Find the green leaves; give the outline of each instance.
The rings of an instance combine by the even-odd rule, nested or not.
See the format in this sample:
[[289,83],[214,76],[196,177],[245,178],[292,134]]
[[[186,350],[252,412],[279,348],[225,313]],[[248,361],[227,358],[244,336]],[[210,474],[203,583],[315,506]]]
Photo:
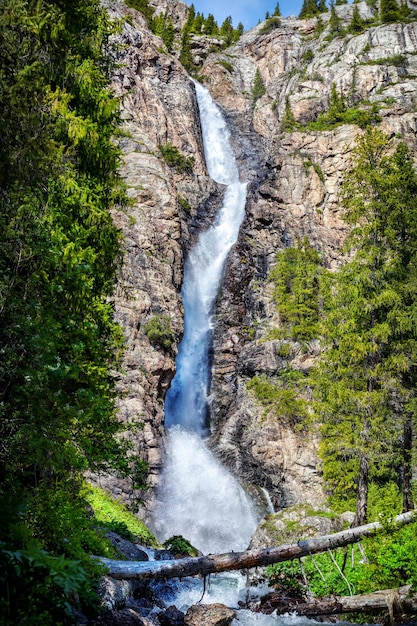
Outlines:
[[307,340],[317,337],[320,314],[320,282],[323,271],[320,256],[312,247],[307,240],[297,242],[297,247],[287,248],[277,254],[277,263],[270,273],[270,278],[274,283],[274,295],[281,321],[286,329],[288,336],[296,340]]

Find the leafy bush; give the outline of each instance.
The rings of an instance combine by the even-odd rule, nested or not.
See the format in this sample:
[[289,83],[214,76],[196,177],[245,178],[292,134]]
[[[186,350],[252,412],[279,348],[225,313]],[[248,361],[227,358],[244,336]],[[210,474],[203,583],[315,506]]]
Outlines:
[[191,173],[193,171],[194,163],[194,157],[185,157],[172,143],[167,143],[163,145],[159,143],[158,147],[166,163],[171,167],[182,173],[185,172]]
[[272,410],[278,418],[284,419],[294,426],[299,425],[307,414],[307,404],[299,395],[302,389],[302,381],[304,377],[302,373],[289,368],[287,370],[283,370],[278,377],[268,378],[264,375],[256,376],[252,377],[246,384],[247,387],[268,411]]
[[153,316],[144,326],[143,331],[153,345],[162,348],[167,351],[172,351],[172,345],[175,339],[174,335],[170,327],[170,321],[168,317],[164,315]]
[[87,576],[79,562],[67,559],[63,556],[58,557],[52,556],[40,548],[37,543],[33,543],[25,549],[17,550],[8,550],[4,543],[0,543],[0,622],[6,626],[14,624],[23,626],[31,624],[42,626],[51,626],[73,624],[74,620],[71,605],[76,604],[76,597],[85,590],[87,583]]
[[187,555],[192,556],[198,556],[198,550],[192,546],[190,542],[181,535],[175,535],[167,539],[163,544],[164,548],[171,551],[175,554]]
[[272,16],[265,21],[265,23],[259,31],[260,34],[268,34],[272,32],[281,26],[281,21],[278,16]]

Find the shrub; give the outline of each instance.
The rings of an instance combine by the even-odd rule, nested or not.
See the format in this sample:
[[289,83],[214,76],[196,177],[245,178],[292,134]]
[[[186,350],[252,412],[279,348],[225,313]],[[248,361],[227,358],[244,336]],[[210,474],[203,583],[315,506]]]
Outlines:
[[168,317],[164,315],[153,316],[144,326],[143,330],[145,334],[149,339],[150,343],[167,351],[172,351],[172,344],[175,338],[170,326],[170,322]]
[[181,196],[179,194],[177,198],[179,206],[186,212],[190,212],[191,208],[191,206],[186,198],[185,198]]
[[314,59],[314,54],[311,48],[309,48],[302,54],[301,59],[301,60],[306,62],[309,63]]
[[192,556],[198,556],[198,550],[186,539],[180,535],[175,535],[167,539],[163,544],[164,548],[171,551],[175,554],[187,555]]
[[163,145],[159,143],[158,148],[167,164],[175,169],[179,172],[186,172],[190,173],[193,171],[194,163],[194,157],[185,157],[172,143],[167,143]]
[[281,26],[281,22],[279,18],[280,17],[274,16],[269,18],[268,18],[265,23],[259,31],[260,34],[268,34],[270,33]]
[[232,64],[224,60],[219,61],[219,63],[222,67],[224,67],[231,75],[234,71],[234,68]]

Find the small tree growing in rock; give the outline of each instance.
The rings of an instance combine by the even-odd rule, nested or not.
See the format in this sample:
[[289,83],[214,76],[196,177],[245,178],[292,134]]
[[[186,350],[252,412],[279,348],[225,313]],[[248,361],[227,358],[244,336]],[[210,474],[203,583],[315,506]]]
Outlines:
[[400,8],[396,0],[380,0],[380,19],[381,23],[389,23],[397,21],[401,18]]
[[254,103],[266,93],[266,89],[261,75],[259,69],[257,69],[254,78],[251,95]]

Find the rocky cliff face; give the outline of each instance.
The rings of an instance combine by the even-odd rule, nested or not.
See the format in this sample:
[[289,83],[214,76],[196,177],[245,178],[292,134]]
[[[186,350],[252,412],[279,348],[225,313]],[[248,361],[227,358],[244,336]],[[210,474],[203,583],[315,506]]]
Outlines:
[[[249,181],[248,213],[237,245],[229,258],[228,269],[218,306],[211,397],[214,449],[243,481],[268,489],[276,508],[304,502],[315,505],[323,501],[314,437],[297,432],[279,416],[266,413],[245,386],[255,373],[272,377],[288,363],[299,369],[309,369],[319,348],[313,341],[307,348],[294,343],[284,359],[278,341],[263,341],[268,331],[279,323],[268,275],[276,260],[276,252],[306,235],[332,268],[340,264],[340,247],[347,233],[338,204],[339,187],[356,136],[363,131],[356,125],[342,125],[330,130],[283,132],[282,121],[289,106],[295,121],[303,125],[328,109],[332,83],[353,107],[378,108],[382,129],[416,148],[417,54],[417,23],[373,26],[357,36],[329,37],[327,13],[320,20],[281,19],[281,25],[268,32],[265,23],[244,34],[236,45],[206,58],[201,75],[230,122],[242,178]],[[144,429],[133,436],[136,454],[150,464],[150,484],[157,485],[163,433],[163,399],[174,373],[174,356],[182,331],[182,307],[179,294],[182,278],[183,258],[197,228],[213,213],[221,193],[206,174],[193,87],[177,59],[161,51],[161,40],[151,34],[141,16],[118,1],[105,0],[112,17],[128,17],[121,34],[120,67],[114,79],[114,90],[123,97],[123,173],[133,205],[114,215],[124,232],[126,245],[125,261],[118,285],[116,312],[125,329],[127,350],[119,387],[124,394],[119,407],[126,422],[142,421]],[[171,350],[149,341],[146,323],[161,316],[169,320],[173,341]],[[195,157],[193,172],[180,172],[163,161],[158,145],[173,144],[186,157]],[[106,485],[126,499],[135,495],[126,483],[107,479]],[[266,93],[255,100],[251,94],[256,70],[261,73]],[[184,21],[181,2],[154,3]],[[353,7],[349,4],[337,7],[342,23],[348,24]],[[363,19],[373,17],[366,3],[358,4]]]

